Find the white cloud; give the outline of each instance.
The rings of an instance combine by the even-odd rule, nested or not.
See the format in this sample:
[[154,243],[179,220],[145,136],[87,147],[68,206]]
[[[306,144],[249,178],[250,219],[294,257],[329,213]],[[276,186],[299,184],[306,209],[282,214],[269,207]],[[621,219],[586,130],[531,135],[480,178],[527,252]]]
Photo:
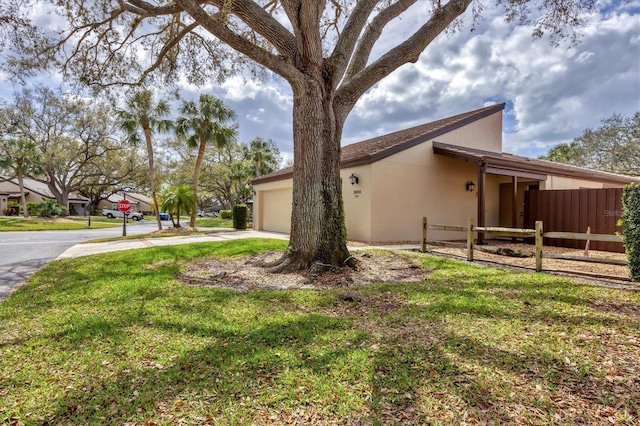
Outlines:
[[[469,15],[465,25],[454,35],[440,35],[423,53],[417,63],[405,65],[370,89],[359,101],[350,115],[344,128],[343,145],[481,107],[494,102],[507,102],[504,124],[504,150],[533,157],[545,153],[555,144],[572,140],[587,127],[597,127],[602,119],[614,113],[629,115],[640,109],[640,25],[637,0],[622,4],[612,0],[602,5],[604,12],[595,16],[581,32],[583,42],[575,47],[552,47],[546,39],[533,40],[530,28],[506,23],[497,9],[489,8],[472,32]],[[240,140],[247,142],[257,136],[274,139],[285,156],[292,153],[292,115],[293,99],[289,85],[277,76],[265,81],[255,81],[237,76],[218,86],[213,84],[198,88],[181,81],[182,98],[192,99],[202,92],[215,94],[237,112],[240,126]],[[423,1],[415,5],[404,18],[393,23],[383,34],[380,45],[374,51],[375,58],[394,45],[423,19],[429,2]],[[0,96],[10,97],[11,87],[0,85]],[[39,18],[46,25],[49,14],[41,13]]]
[[637,35],[639,28],[637,15],[609,13],[605,16],[596,16],[583,31],[582,43],[574,47],[567,46],[553,47],[544,39],[536,40],[531,37],[531,28],[507,25],[501,17],[488,17],[473,33],[463,30],[451,37],[440,37],[424,52],[418,63],[401,68],[374,87],[358,102],[345,128],[345,141],[352,142],[386,132],[393,131],[481,107],[488,101],[506,102],[504,150],[534,156],[544,154],[555,144],[572,140],[587,127],[597,127],[602,119],[614,113],[629,115],[640,109],[640,48]]

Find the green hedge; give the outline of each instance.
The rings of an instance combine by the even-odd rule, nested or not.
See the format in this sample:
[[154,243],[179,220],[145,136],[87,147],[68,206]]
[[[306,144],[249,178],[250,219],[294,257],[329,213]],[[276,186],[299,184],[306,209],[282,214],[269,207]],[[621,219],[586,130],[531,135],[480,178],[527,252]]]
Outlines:
[[624,234],[623,238],[632,280],[636,281],[640,281],[640,184],[630,184],[624,188],[622,200],[623,208],[623,218],[622,218]]
[[233,208],[233,225],[234,229],[238,229],[243,230],[247,229],[247,225],[248,209],[247,205],[242,204],[240,205],[235,205]]
[[232,210],[220,210],[220,218],[223,219],[232,219],[233,215]]

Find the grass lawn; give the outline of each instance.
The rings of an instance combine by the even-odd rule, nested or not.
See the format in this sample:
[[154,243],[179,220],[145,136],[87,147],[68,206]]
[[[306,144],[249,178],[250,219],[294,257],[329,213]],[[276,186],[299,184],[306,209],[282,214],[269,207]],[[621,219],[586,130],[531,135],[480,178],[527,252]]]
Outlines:
[[[229,228],[233,228],[233,223],[232,219],[224,219],[217,217],[200,217],[196,219],[196,227],[208,227]],[[189,218],[187,218],[186,225],[183,226],[188,226],[189,222]]]
[[[0,424],[186,424],[237,425],[292,424],[397,425],[524,424],[546,425],[599,424],[637,424],[640,407],[640,293],[585,285],[549,275],[490,268],[419,254],[425,267],[434,269],[423,281],[407,284],[392,283],[324,291],[302,290],[257,290],[246,292],[183,285],[177,278],[184,263],[212,256],[235,256],[270,249],[285,249],[286,241],[254,239],[153,248],[56,261],[32,276],[26,284],[0,305]],[[355,297],[345,302],[345,290]]]
[[[150,239],[194,235],[213,234],[221,232],[228,232],[223,230],[214,230],[204,231],[200,230],[190,231],[183,228],[178,232],[164,232],[155,231],[144,234],[138,234],[123,236],[98,238],[82,242],[81,244],[88,244],[106,242],[127,240]],[[227,231],[231,232],[235,230],[232,228]],[[163,227],[164,231],[169,228]]]
[[[48,219],[31,217],[27,219],[20,217],[0,217],[0,232],[17,231],[63,230],[88,229],[88,218],[84,217],[77,217],[69,216],[64,218],[58,218]],[[114,220],[110,220],[92,216],[91,221],[91,228],[107,228],[117,226]]]

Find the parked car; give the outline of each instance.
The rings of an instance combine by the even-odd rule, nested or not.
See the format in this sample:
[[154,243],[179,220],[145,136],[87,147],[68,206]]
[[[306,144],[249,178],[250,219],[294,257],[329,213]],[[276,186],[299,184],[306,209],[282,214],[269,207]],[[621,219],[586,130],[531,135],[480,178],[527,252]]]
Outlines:
[[170,220],[170,216],[169,213],[165,212],[160,212],[159,214],[160,220]]
[[[124,217],[124,213],[118,210],[108,209],[103,209],[102,214],[102,216],[104,216],[108,218],[122,218]],[[127,217],[133,220],[138,221],[142,220],[144,217],[141,213],[135,212],[127,212]]]

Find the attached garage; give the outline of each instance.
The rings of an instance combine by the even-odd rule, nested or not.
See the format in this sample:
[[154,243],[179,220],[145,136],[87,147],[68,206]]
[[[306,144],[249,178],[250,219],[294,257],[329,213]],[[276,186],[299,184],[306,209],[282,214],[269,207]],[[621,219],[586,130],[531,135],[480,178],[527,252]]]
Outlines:
[[259,218],[260,222],[259,229],[267,231],[287,233],[290,232],[292,197],[292,188],[285,188],[283,189],[277,189],[262,191],[260,192],[259,203],[261,207]]

